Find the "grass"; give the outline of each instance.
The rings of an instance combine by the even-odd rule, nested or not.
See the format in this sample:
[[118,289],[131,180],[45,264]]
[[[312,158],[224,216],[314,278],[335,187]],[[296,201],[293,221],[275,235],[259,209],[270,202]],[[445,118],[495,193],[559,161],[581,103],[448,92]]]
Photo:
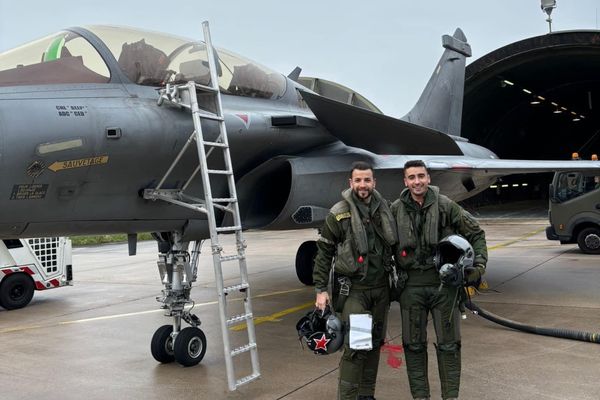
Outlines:
[[[83,236],[76,236],[70,238],[74,247],[95,245],[109,243],[116,243],[127,242],[127,234],[115,234],[113,235],[105,235]],[[138,241],[152,240],[153,239],[150,233],[141,233],[137,235],[138,237]]]

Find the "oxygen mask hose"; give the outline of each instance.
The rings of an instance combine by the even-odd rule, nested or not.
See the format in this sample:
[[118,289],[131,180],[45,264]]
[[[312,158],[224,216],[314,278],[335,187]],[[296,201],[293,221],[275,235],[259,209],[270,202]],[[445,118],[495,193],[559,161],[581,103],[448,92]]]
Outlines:
[[600,343],[600,333],[594,333],[578,331],[568,329],[539,327],[525,324],[507,319],[485,310],[476,305],[469,297],[465,304],[466,307],[475,314],[480,316],[488,320],[506,327],[525,332],[541,335],[556,337],[594,343]]

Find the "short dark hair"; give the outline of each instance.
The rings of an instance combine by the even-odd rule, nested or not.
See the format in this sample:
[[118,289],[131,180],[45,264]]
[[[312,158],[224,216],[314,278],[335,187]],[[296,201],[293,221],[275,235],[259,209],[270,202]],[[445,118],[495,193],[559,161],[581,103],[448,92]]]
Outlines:
[[420,160],[408,160],[404,165],[403,170],[403,174],[405,174],[405,173],[408,168],[415,167],[422,167],[426,169],[427,174],[429,174],[429,170],[424,161]]
[[350,174],[350,178],[352,178],[352,174],[354,170],[359,170],[363,171],[366,170],[370,170],[374,171],[372,166],[369,162],[363,161],[354,161],[351,167]]

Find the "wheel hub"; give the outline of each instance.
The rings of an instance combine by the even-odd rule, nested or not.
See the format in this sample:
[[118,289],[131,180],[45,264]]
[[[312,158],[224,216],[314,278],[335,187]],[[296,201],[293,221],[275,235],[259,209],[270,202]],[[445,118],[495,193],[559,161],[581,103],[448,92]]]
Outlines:
[[165,350],[169,355],[173,355],[174,354],[173,347],[173,338],[171,335],[165,342]]
[[193,358],[196,358],[201,354],[203,347],[201,340],[197,337],[193,337],[188,344],[188,351],[189,355]]
[[600,248],[600,236],[596,234],[590,234],[585,237],[585,245],[589,248],[593,250]]
[[24,294],[25,290],[23,286],[21,285],[16,285],[10,290],[10,294],[9,295],[12,301],[13,300],[17,300],[21,298]]

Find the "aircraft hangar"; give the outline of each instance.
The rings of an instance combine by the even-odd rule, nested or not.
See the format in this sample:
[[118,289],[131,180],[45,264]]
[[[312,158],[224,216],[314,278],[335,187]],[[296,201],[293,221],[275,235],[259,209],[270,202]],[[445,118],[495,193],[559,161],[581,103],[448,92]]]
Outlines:
[[[596,109],[600,108],[600,30],[588,31],[562,31],[529,38],[506,45],[470,63],[466,68],[462,131],[462,135],[473,142],[491,149],[501,158],[520,159],[570,159],[572,152],[578,152],[582,158],[589,159],[591,155],[600,153],[600,126]],[[480,194],[475,203],[493,202],[497,200],[520,200],[546,197],[551,174],[505,177],[498,187]]]

